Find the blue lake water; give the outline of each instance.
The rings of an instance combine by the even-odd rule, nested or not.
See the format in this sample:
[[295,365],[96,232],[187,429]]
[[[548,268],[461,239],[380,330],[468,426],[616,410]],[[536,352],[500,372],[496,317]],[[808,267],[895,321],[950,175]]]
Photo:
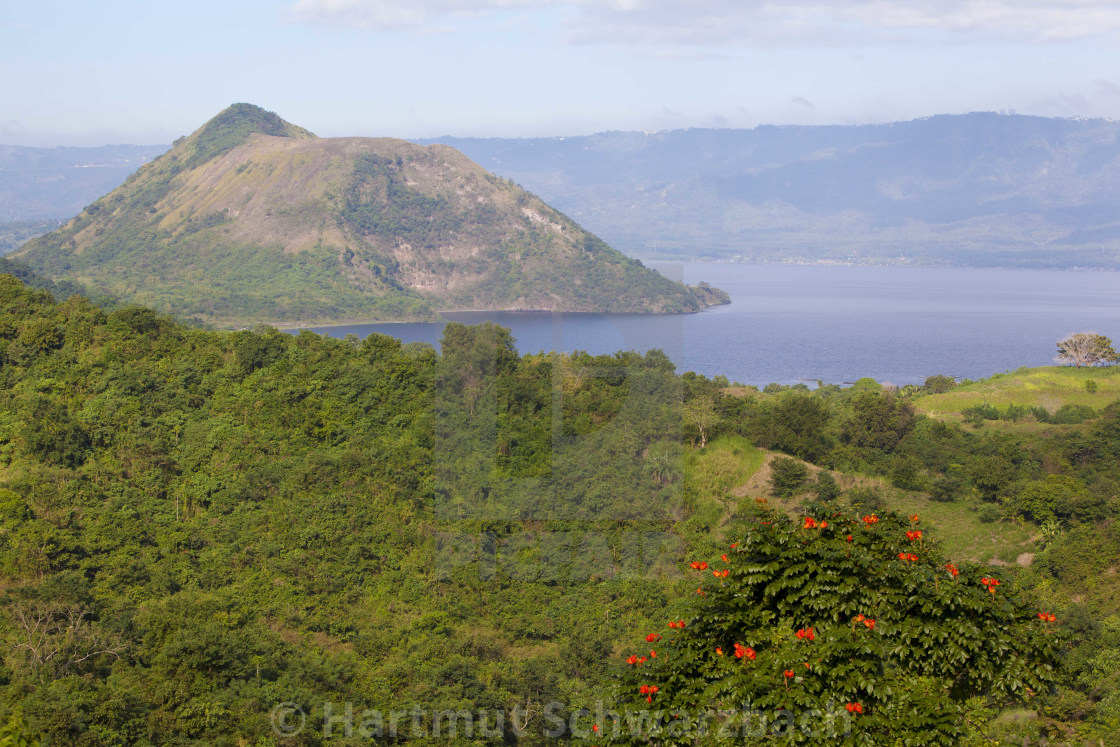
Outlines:
[[[934,373],[974,379],[1021,367],[1052,363],[1056,341],[1073,332],[1092,331],[1120,340],[1120,273],[946,268],[811,266],[688,263],[655,266],[664,275],[693,284],[703,279],[730,293],[733,303],[696,314],[660,315],[491,312],[445,314],[449,320],[473,323],[489,320],[512,329],[520,352],[583,350],[595,354],[660,348],[676,363],[678,372],[693,371],[749,384],[813,382],[844,383],[866,376],[896,384],[919,383]],[[423,341],[438,345],[442,323],[400,323],[341,326],[315,330],[331,336],[389,334],[408,342]]]

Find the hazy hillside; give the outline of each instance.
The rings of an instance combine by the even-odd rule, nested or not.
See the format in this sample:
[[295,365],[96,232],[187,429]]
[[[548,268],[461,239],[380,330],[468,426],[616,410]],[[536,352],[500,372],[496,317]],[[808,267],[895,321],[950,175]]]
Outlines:
[[14,256],[49,277],[77,279],[93,291],[222,324],[422,318],[442,309],[483,309],[657,312],[695,311],[727,298],[716,291],[674,283],[617,252],[536,197],[490,173],[448,146],[419,146],[398,139],[320,138],[257,107],[242,103],[229,108],[85,210],[60,230],[31,241]]
[[166,151],[168,146],[109,145],[98,147],[73,147],[41,148],[0,145],[0,232],[10,223],[47,221],[71,217],[99,196],[116,187],[142,164]]
[[719,257],[949,262],[968,265],[1083,266],[1120,267],[1120,123],[1104,120],[1073,120],[977,113],[869,126],[764,126],[749,130],[688,130],[653,132],[610,132],[584,137],[521,139],[443,139],[486,167],[529,188],[623,251],[641,256]]

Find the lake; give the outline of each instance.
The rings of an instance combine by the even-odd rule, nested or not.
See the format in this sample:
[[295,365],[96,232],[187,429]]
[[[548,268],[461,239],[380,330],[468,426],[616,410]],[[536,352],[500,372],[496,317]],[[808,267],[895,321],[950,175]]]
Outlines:
[[[447,319],[471,324],[489,320],[512,329],[520,352],[583,350],[594,354],[661,348],[677,365],[678,373],[691,370],[710,377],[721,374],[744,384],[845,383],[866,376],[900,385],[922,382],[929,375],[942,374],[975,379],[1024,366],[1046,365],[1053,361],[1056,341],[1073,332],[1092,331],[1120,340],[1120,273],[913,267],[813,266],[686,263],[673,265],[650,264],[667,276],[693,284],[703,279],[729,292],[733,303],[696,314],[666,315],[491,312],[445,314]],[[377,332],[412,341],[438,344],[442,323],[394,323],[319,328],[314,331],[336,337]]]

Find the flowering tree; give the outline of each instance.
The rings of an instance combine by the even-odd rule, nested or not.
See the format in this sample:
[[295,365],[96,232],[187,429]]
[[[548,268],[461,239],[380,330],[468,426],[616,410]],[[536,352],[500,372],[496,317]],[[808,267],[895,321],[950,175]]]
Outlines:
[[719,559],[692,561],[692,572],[699,576],[693,612],[686,619],[667,621],[666,630],[649,632],[635,653],[629,653],[614,712],[596,724],[595,743],[716,744],[775,738],[806,744],[864,744],[953,745],[962,738],[967,700],[980,697],[1001,700],[1029,697],[1050,687],[1056,678],[1058,626],[1053,614],[1033,609],[997,575],[972,566],[949,564],[919,527],[918,518],[892,515],[808,517],[798,522],[770,513]]

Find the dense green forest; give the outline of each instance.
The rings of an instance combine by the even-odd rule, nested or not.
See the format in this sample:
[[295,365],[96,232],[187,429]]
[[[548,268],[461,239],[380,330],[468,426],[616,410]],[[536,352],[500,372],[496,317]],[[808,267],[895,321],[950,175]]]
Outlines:
[[[1120,740],[1120,540],[1113,517],[1120,504],[1120,404],[1104,402],[1060,423],[1038,413],[962,425],[918,413],[913,402],[952,382],[895,391],[865,379],[852,387],[752,389],[684,373],[660,353],[519,355],[503,327],[448,324],[440,351],[382,336],[341,340],[269,329],[222,333],[192,328],[139,306],[105,310],[76,295],[62,302],[6,274],[0,277],[0,740],[49,745],[184,745],[347,744],[602,743],[600,710],[673,697],[676,709],[743,697],[766,708],[801,708],[828,695],[853,719],[852,744],[1021,744],[1025,738]],[[1004,533],[1025,531],[1035,538],[1033,563],[1009,562],[980,540],[940,544],[949,524],[894,510],[915,505]],[[719,667],[745,659],[772,667],[767,677],[737,680]],[[845,580],[817,594],[824,567]],[[812,741],[823,737],[779,730],[774,740]],[[726,610],[739,597],[753,599],[748,615]],[[719,738],[661,733],[664,743]],[[816,663],[830,672],[828,681],[807,678]],[[823,653],[806,656],[808,629]],[[907,620],[920,613],[929,622],[910,632]]]

